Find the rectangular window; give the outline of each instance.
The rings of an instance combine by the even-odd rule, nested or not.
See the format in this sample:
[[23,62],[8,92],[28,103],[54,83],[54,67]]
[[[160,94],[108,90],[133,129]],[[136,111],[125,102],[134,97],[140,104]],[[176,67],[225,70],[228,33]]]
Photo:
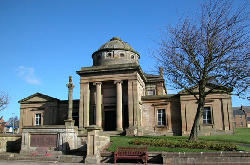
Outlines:
[[35,125],[41,125],[41,113],[37,113],[39,114],[35,114]]
[[157,113],[158,121],[158,125],[161,126],[165,126],[166,124],[166,120],[165,109],[158,109]]
[[212,124],[211,115],[211,108],[209,107],[204,107],[203,118],[203,124]]
[[147,90],[147,95],[155,95],[155,90],[153,89],[149,89],[151,90]]

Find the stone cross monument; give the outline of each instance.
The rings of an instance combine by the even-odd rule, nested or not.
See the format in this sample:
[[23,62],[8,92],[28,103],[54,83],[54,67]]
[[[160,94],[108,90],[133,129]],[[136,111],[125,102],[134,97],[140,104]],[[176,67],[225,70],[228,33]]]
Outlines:
[[72,76],[69,76],[69,83],[65,85],[68,87],[68,118],[69,119],[65,120],[65,125],[68,126],[74,126],[75,121],[74,121],[72,117],[73,105],[73,91],[74,85],[72,81]]

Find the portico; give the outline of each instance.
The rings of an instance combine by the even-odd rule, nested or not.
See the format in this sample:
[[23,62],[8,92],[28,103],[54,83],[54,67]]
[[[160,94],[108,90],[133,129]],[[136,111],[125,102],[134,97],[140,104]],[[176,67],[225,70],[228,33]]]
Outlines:
[[[88,78],[83,76],[81,79],[80,88],[79,115],[79,128],[85,128],[90,125],[94,124],[104,129],[108,124],[106,120],[111,118],[107,115],[114,115],[113,122],[115,129],[112,131],[123,131],[130,126],[134,126],[138,123],[133,120],[138,120],[133,116],[137,114],[135,111],[136,104],[140,105],[139,104],[138,97],[135,97],[133,90],[137,90],[137,88],[133,87],[131,82],[138,80],[134,80],[122,79],[123,80],[112,79],[111,75],[109,76],[105,76],[104,81],[91,81],[89,76]],[[127,76],[131,78],[131,74]],[[109,122],[111,129],[112,127]],[[132,104],[129,106],[128,104]]]
[[[105,124],[102,122],[104,121],[103,116],[104,113],[103,110],[105,104],[103,102],[103,94],[102,90],[103,82],[84,82],[86,83],[81,83],[81,91],[82,91],[80,99],[79,112],[83,112],[79,114],[79,118],[81,118],[84,120],[79,120],[79,126],[88,127],[90,124],[90,119],[89,121],[90,113],[90,88],[90,83],[95,89],[94,93],[95,97],[93,101],[95,104],[94,120],[96,120],[91,124],[96,124],[99,127],[103,128]],[[115,107],[116,117],[116,130],[119,131],[123,131],[123,110],[122,89],[122,81],[120,80],[113,80],[114,85],[115,83],[116,89],[116,103]],[[105,103],[109,104],[108,102]]]

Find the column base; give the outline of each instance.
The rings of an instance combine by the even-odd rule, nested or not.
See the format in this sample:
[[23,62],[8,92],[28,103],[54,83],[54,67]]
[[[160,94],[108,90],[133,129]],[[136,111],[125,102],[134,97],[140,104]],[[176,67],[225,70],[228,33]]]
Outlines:
[[100,156],[93,155],[95,156],[87,156],[85,160],[85,163],[88,164],[99,164],[101,160]]
[[73,127],[75,123],[75,120],[69,119],[67,120],[65,120],[65,126],[68,127]]
[[123,132],[123,128],[117,128],[116,131],[121,132]]
[[86,129],[82,127],[81,126],[78,130],[78,134],[81,135],[87,135],[87,129]]
[[85,128],[88,132],[89,132],[93,130],[98,130],[102,131],[102,128],[96,125],[91,125]]

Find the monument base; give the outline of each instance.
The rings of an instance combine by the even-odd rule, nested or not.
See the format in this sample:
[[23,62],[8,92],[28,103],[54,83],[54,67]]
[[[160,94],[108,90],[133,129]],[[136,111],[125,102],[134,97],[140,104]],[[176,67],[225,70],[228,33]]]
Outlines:
[[69,119],[67,120],[65,120],[65,126],[68,127],[73,127],[75,123],[75,120]]

